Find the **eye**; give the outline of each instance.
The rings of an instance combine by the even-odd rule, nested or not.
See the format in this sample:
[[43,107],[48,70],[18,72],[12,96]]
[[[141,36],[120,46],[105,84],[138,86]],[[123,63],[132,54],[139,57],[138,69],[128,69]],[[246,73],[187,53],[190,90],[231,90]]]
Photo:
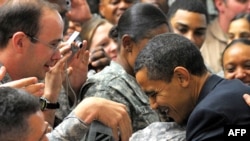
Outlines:
[[250,70],[250,62],[246,62],[244,65],[244,67],[248,70]]
[[235,34],[229,33],[228,36],[229,39],[233,40],[235,38],[234,35]]
[[145,94],[149,97],[155,97],[158,93],[154,91],[150,91],[152,92],[145,92]]
[[134,0],[125,0],[126,3],[134,3],[136,1]]
[[115,5],[119,3],[121,1],[119,0],[111,0],[110,3],[110,4]]
[[201,36],[205,35],[205,30],[198,30],[194,32],[195,36]]
[[244,32],[240,34],[240,38],[249,38],[250,37],[250,33]]
[[240,3],[244,4],[248,2],[248,0],[237,0],[238,3]]
[[188,28],[184,27],[177,27],[177,30],[182,34],[184,34],[188,32]]
[[109,43],[107,42],[105,42],[100,45],[102,48],[106,48],[107,47]]
[[235,71],[235,67],[233,66],[227,66],[226,68],[225,66],[225,71],[229,73],[233,73]]
[[56,49],[59,45],[61,42],[53,42],[49,44],[52,48],[53,46],[53,49]]

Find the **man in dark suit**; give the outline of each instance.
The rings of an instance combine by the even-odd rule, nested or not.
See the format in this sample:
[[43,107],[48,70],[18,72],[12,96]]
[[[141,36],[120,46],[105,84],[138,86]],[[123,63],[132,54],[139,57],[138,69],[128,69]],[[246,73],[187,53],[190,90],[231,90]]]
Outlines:
[[250,93],[250,87],[244,84],[239,80],[227,80],[212,74],[207,70],[200,52],[194,44],[183,36],[171,33],[166,33],[154,37],[140,53],[136,60],[135,67],[136,79],[149,98],[152,109],[160,109],[166,112],[167,116],[171,117],[176,123],[186,125],[186,136],[188,141],[196,141],[207,140],[211,141],[224,140],[224,128],[228,125],[250,125],[250,108],[243,99],[243,93]]

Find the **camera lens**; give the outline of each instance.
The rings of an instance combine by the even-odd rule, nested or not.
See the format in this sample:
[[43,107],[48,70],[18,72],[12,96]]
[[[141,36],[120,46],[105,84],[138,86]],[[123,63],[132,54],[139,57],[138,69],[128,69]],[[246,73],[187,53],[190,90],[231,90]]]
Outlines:
[[75,42],[78,47],[81,48],[83,47],[81,46],[83,46],[81,41],[77,41]]

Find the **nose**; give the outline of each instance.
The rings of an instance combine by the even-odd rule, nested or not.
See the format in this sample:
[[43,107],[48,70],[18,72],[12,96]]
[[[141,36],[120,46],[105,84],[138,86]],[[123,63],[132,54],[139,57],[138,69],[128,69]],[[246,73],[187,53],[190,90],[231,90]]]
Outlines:
[[110,45],[111,52],[117,52],[117,50],[118,46],[117,43],[116,43],[113,41],[111,41],[111,47]]
[[151,108],[156,110],[158,107],[158,103],[157,105],[156,98],[155,97],[151,97],[149,98],[150,106]]
[[188,31],[190,32],[187,32],[186,36],[185,34],[186,38],[187,38],[194,43],[195,43],[195,40],[194,35],[192,31]]
[[237,69],[237,71],[235,75],[235,78],[242,80],[243,79],[246,77],[246,73],[244,69]]
[[57,60],[61,59],[61,51],[60,53],[59,49],[56,49],[54,53],[53,52],[52,60]]

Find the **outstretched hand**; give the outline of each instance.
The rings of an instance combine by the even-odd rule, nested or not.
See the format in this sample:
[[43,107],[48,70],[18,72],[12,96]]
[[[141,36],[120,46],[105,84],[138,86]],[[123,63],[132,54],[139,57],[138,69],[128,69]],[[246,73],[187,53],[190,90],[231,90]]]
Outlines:
[[[38,79],[35,77],[27,77],[29,78],[25,78],[18,80],[13,81],[0,85],[2,87],[11,87],[24,89],[26,91],[35,96],[38,96],[39,97],[43,95],[44,91],[44,83],[38,83]],[[6,69],[3,65],[0,69],[0,79],[1,81],[4,77],[6,73]]]

